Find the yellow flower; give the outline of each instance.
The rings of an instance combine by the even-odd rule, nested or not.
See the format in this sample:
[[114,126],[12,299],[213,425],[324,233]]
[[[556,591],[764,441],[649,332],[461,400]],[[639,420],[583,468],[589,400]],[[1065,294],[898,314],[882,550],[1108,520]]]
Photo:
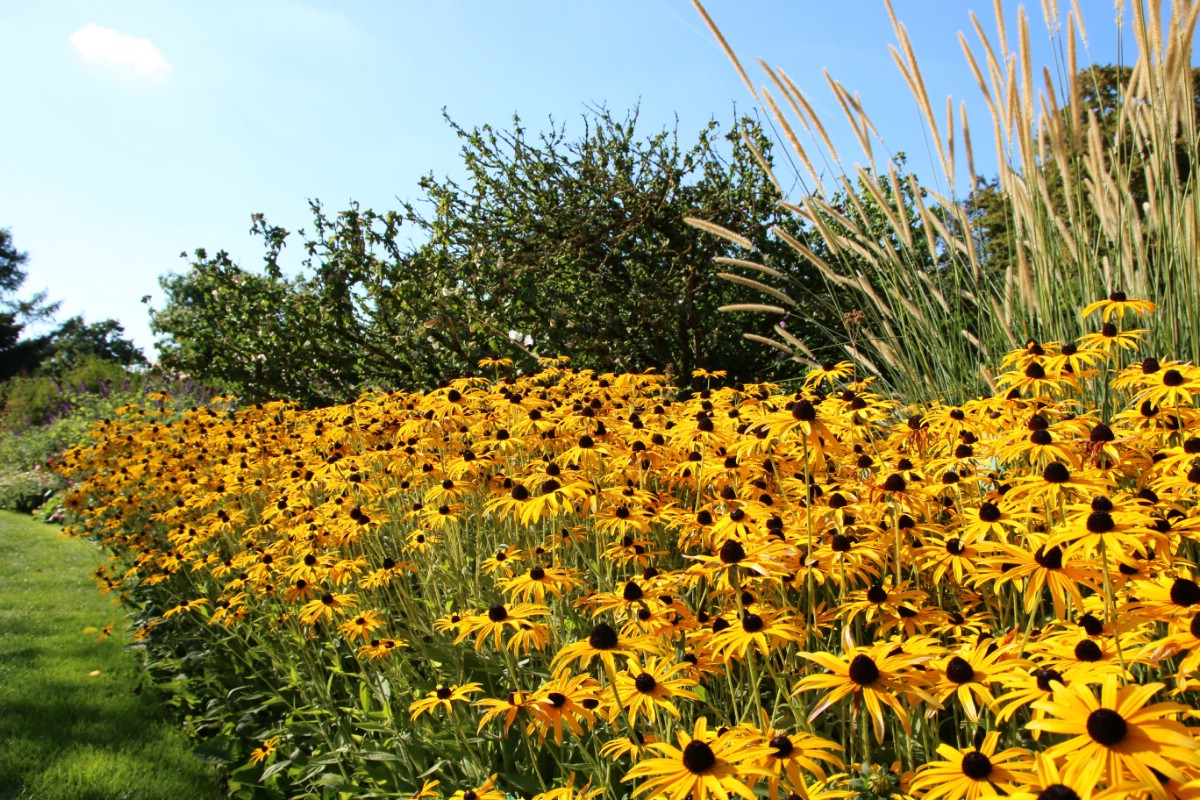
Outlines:
[[707,731],[707,720],[702,716],[696,723],[691,736],[682,731],[677,733],[678,748],[661,742],[648,745],[662,756],[642,759],[623,777],[622,782],[646,778],[633,792],[634,798],[648,793],[651,797],[669,800],[707,800],[710,796],[726,800],[731,792],[749,800],[755,800],[754,792],[746,785],[746,780],[753,776],[769,777],[770,773],[764,768],[749,764],[747,760],[753,753],[745,743],[728,734],[714,737]]
[[473,682],[458,686],[439,686],[424,697],[410,704],[408,710],[412,712],[411,719],[415,720],[423,714],[430,714],[440,707],[447,713],[453,713],[453,701],[468,702],[470,694],[482,692],[482,684]]

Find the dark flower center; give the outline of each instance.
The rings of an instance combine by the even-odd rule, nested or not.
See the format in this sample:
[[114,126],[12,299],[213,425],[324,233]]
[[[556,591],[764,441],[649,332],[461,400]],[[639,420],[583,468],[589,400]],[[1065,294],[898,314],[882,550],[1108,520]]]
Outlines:
[[631,580],[627,582],[622,593],[623,599],[629,602],[634,602],[641,599],[644,595],[644,592],[636,582]]
[[955,555],[961,555],[966,549],[958,538],[953,538],[946,542],[945,546],[945,550],[948,554]]
[[888,597],[887,591],[882,586],[873,586],[868,589],[866,596],[871,603],[880,604],[886,601]]
[[756,614],[750,613],[746,613],[742,620],[742,626],[744,631],[748,633],[754,633],[762,630],[765,624],[763,618]]
[[998,521],[1002,515],[998,506],[990,502],[983,502],[979,509],[979,517],[981,521],[989,523]]
[[784,735],[773,737],[769,742],[769,746],[775,750],[774,757],[782,758],[788,756],[794,749],[794,745],[788,736]]
[[1044,547],[1039,547],[1034,556],[1034,560],[1042,567],[1049,570],[1057,570],[1063,568],[1063,552],[1060,547],[1054,546],[1047,551]]
[[449,699],[453,693],[449,687],[439,686],[436,690],[435,694],[438,699],[443,700]]
[[533,566],[529,572],[529,578],[536,581],[544,580],[546,574],[544,568],[540,566]]
[[792,415],[798,421],[810,422],[815,420],[817,416],[816,410],[811,401],[805,399],[795,403],[792,409]]
[[1160,364],[1156,358],[1149,357],[1143,360],[1141,367],[1143,374],[1152,374],[1156,372],[1160,369]]
[[880,676],[878,668],[872,659],[864,653],[856,656],[851,662],[848,669],[848,676],[855,683],[861,686],[867,686],[873,684]]
[[1119,291],[1113,291],[1109,296],[1109,301],[1115,303],[1124,303],[1127,299],[1126,293],[1118,290]]
[[1067,482],[1071,477],[1069,469],[1060,462],[1054,462],[1046,467],[1043,473],[1043,478],[1046,482],[1054,484],[1059,484]]
[[1182,385],[1184,382],[1184,378],[1178,369],[1168,369],[1163,373],[1162,381],[1164,386],[1175,387]]
[[722,562],[726,564],[735,564],[745,559],[746,553],[741,543],[733,539],[728,539],[722,546],[719,552],[719,557]]
[[322,603],[327,606],[331,606],[335,605],[335,599],[332,593],[327,592],[322,594],[321,599]]
[[1082,627],[1089,636],[1099,636],[1103,631],[1103,622],[1099,619],[1089,612],[1082,616],[1077,623]]
[[648,693],[653,691],[657,685],[657,681],[651,674],[643,672],[636,677],[634,683],[637,690],[642,693]]
[[832,539],[831,548],[834,552],[847,552],[852,548],[853,540],[849,537],[842,534],[835,534]]
[[1045,692],[1052,691],[1051,681],[1056,681],[1066,686],[1066,682],[1062,675],[1056,670],[1047,668],[1037,670],[1035,676],[1037,685],[1039,689]]
[[1053,435],[1047,430],[1037,430],[1032,432],[1028,438],[1030,443],[1035,445],[1042,446],[1050,445],[1053,441]]
[[883,485],[883,490],[887,492],[903,492],[906,488],[906,483],[903,477],[894,473],[887,478]]
[[1170,600],[1176,605],[1185,607],[1200,603],[1200,585],[1190,579],[1184,578],[1177,578],[1172,585],[1170,592]]
[[1197,613],[1193,618],[1190,624],[1189,631],[1194,638],[1200,639],[1200,613]]
[[557,692],[552,692],[547,695],[547,699],[554,708],[560,708],[567,703],[568,698],[564,694]]
[[511,491],[511,496],[514,500],[523,501],[529,499],[529,491],[522,484],[516,484]]
[[1106,512],[1101,511],[1090,513],[1086,521],[1086,528],[1090,533],[1101,534],[1111,532],[1115,527],[1115,523],[1111,515]]
[[1037,362],[1033,362],[1025,369],[1025,377],[1032,379],[1042,379],[1046,377],[1045,369]]
[[1103,337],[1110,338],[1116,337],[1119,331],[1115,324],[1110,322],[1102,325],[1100,332]]
[[962,760],[962,771],[964,775],[974,780],[982,780],[988,777],[993,768],[990,759],[984,754],[976,750],[965,755]]
[[1125,738],[1128,727],[1126,721],[1117,711],[1106,708],[1100,708],[1090,713],[1087,720],[1086,729],[1090,737],[1099,744],[1109,747],[1117,745]]
[[1073,789],[1062,784],[1054,784],[1048,786],[1037,795],[1037,800],[1080,800],[1079,796]]
[[974,677],[974,670],[968,661],[959,656],[955,656],[948,663],[946,669],[947,678],[954,683],[959,684],[963,684],[971,682]]
[[1092,430],[1089,435],[1089,440],[1094,443],[1112,442],[1115,438],[1115,435],[1110,427],[1103,423],[1098,423]]
[[616,632],[608,623],[600,622],[593,630],[589,637],[589,644],[594,648],[598,650],[609,650],[615,648],[618,643],[618,637]]
[[713,767],[717,760],[715,754],[709,745],[699,740],[693,740],[683,749],[682,761],[685,768],[692,773],[698,775],[703,774]]
[[491,606],[488,611],[488,616],[491,621],[495,623],[503,622],[508,617],[508,613],[503,605],[497,604]]
[[1074,648],[1074,654],[1076,659],[1082,662],[1095,662],[1100,661],[1103,657],[1103,653],[1099,645],[1089,639],[1080,641]]

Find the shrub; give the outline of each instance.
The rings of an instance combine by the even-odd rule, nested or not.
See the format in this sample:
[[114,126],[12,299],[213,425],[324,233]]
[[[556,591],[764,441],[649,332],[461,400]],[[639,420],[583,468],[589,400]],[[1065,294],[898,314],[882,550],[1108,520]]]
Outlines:
[[58,490],[67,485],[63,479],[45,469],[40,469],[0,475],[0,509],[28,513],[41,506]]

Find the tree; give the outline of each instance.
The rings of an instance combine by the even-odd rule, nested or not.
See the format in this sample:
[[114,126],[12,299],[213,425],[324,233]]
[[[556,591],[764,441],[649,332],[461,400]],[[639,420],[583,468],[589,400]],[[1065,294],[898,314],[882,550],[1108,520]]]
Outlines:
[[146,359],[133,342],[123,336],[123,326],[113,318],[89,324],[80,316],[72,317],[49,332],[35,337],[21,338],[29,324],[51,320],[62,303],[46,301],[47,291],[41,291],[25,301],[14,297],[28,277],[23,267],[28,260],[28,254],[17,250],[7,229],[0,229],[0,382],[21,374],[57,375],[88,360],[96,359],[113,362],[126,367],[146,364]]
[[49,318],[57,309],[60,303],[47,303],[44,290],[27,300],[16,299],[15,295],[24,283],[27,274],[22,267],[28,261],[28,254],[17,250],[8,229],[0,229],[0,382],[15,375],[32,371],[48,354],[51,339],[50,335],[21,339],[25,328],[31,323]]
[[[685,223],[692,216],[739,231],[782,265],[785,252],[767,230],[786,220],[777,191],[756,162],[750,142],[769,160],[769,146],[755,122],[741,119],[723,138],[716,122],[708,124],[691,147],[681,148],[675,130],[638,138],[636,111],[620,121],[602,109],[585,116],[583,135],[570,141],[563,126],[531,138],[516,117],[510,130],[452,128],[460,138],[467,178],[461,183],[429,176],[420,183],[425,200],[385,214],[353,207],[330,218],[315,201],[313,235],[300,232],[306,257],[299,275],[286,276],[279,259],[290,234],[255,214],[252,231],[266,244],[263,270],[244,270],[225,252],[196,251],[187,272],[161,278],[167,305],[151,314],[163,365],[235,388],[248,400],[285,396],[312,405],[342,400],[365,387],[420,388],[472,371],[483,357],[508,357],[534,369],[534,356],[569,355],[575,365],[605,371],[657,369],[688,383],[694,369],[727,370],[731,380],[761,378],[776,366],[770,354],[740,338],[748,319],[716,312],[719,306],[744,301],[750,291],[717,278],[714,258],[745,255],[733,245]],[[399,241],[405,225],[423,240],[414,245]]]

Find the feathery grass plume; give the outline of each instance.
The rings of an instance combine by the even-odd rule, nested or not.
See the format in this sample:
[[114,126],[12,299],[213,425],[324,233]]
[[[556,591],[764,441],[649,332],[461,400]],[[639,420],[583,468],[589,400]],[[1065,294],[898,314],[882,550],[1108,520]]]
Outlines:
[[[1031,23],[1023,8],[1011,18],[995,0],[995,33],[989,36],[977,15],[971,14],[972,39],[961,33],[957,38],[989,117],[1000,171],[994,183],[979,181],[964,101],[956,124],[953,99],[937,114],[913,43],[891,3],[884,4],[897,40],[890,53],[913,98],[934,155],[935,191],[903,164],[875,167],[873,148],[880,135],[854,91],[826,72],[812,78],[825,82],[862,153],[862,166],[848,167],[827,133],[831,120],[819,117],[797,82],[780,67],[759,59],[768,82],[755,96],[797,157],[805,195],[785,199],[781,205],[797,215],[800,227],[775,234],[843,294],[826,302],[838,317],[852,306],[867,314],[866,326],[881,335],[856,339],[854,348],[879,367],[886,387],[911,399],[929,396],[930,389],[961,400],[988,388],[979,371],[979,363],[1024,339],[1071,341],[1094,330],[1075,311],[1100,295],[1155,298],[1179,325],[1153,327],[1146,348],[1200,361],[1200,251],[1193,238],[1200,229],[1200,192],[1194,191],[1200,158],[1200,106],[1192,60],[1200,2],[1173,3],[1168,14],[1159,2],[1133,2],[1127,9],[1137,53],[1131,65],[1119,68],[1086,66],[1087,30],[1080,3],[1072,1],[1063,21],[1057,2],[1043,1],[1042,16],[1065,61],[1067,74],[1033,63]],[[706,13],[705,20],[743,76],[732,48]],[[960,155],[965,158],[969,188],[961,192]],[[820,163],[834,180],[816,181]],[[901,336],[924,347],[895,347]],[[773,284],[788,297],[800,295]]]

